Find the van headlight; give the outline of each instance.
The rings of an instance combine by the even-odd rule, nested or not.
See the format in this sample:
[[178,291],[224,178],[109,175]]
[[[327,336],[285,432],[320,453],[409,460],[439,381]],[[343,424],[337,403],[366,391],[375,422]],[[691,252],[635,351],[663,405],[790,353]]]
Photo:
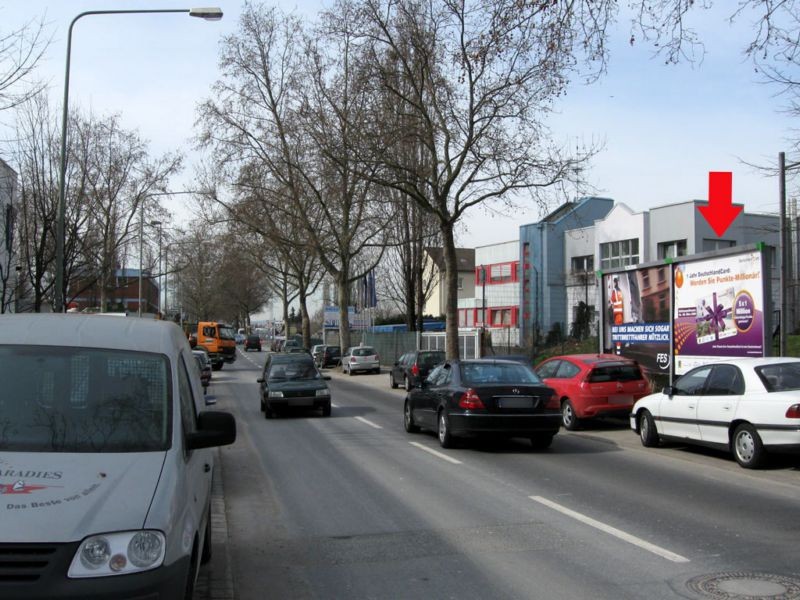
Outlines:
[[315,393],[316,396],[328,396],[329,392],[328,388],[324,388],[322,389],[317,389]]
[[122,574],[127,574],[150,570],[162,565],[165,554],[165,538],[162,532],[154,530],[140,530],[105,534],[88,537],[82,541],[69,568],[68,577],[75,578],[101,577]]

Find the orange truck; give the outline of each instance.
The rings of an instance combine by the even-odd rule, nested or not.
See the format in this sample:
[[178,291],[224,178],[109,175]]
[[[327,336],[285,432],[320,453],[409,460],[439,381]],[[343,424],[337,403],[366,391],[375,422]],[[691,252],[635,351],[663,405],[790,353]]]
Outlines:
[[234,363],[236,358],[235,330],[229,325],[218,322],[198,322],[196,326],[189,329],[190,339],[194,335],[196,342],[196,347],[204,349],[208,354],[213,370],[220,370],[225,363]]

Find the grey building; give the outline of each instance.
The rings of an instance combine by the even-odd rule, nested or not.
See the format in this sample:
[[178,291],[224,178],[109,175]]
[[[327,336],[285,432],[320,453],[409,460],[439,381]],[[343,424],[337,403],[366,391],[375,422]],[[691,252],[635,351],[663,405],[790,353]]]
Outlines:
[[519,323],[522,339],[528,337],[535,327],[545,335],[558,322],[563,332],[567,333],[571,312],[567,305],[567,273],[565,269],[565,232],[592,226],[596,220],[604,218],[614,206],[614,201],[608,198],[588,197],[564,204],[537,223],[520,226],[520,257],[521,281],[520,300],[521,312]]
[[14,312],[17,287],[17,256],[14,236],[15,230],[15,199],[17,192],[18,181],[16,172],[0,158],[0,282],[0,312]]

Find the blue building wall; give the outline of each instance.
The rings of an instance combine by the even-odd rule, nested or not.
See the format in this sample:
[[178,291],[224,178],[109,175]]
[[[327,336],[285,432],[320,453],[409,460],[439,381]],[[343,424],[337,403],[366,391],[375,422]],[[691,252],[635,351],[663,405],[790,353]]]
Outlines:
[[526,339],[531,333],[533,323],[537,323],[541,334],[545,335],[557,321],[561,324],[563,333],[567,323],[565,258],[564,253],[564,233],[569,230],[593,225],[594,221],[605,217],[613,207],[614,201],[608,198],[589,197],[573,202],[566,203],[538,222],[520,226],[520,305],[521,309],[519,322],[521,338]]

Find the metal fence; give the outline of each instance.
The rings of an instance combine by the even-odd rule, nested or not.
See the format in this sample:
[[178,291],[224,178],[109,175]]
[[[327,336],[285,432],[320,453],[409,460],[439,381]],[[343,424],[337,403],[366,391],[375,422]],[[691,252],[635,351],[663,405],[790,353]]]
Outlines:
[[[374,347],[380,356],[382,365],[393,365],[403,353],[417,349],[418,342],[420,350],[445,350],[446,342],[446,332],[388,332],[384,333],[364,332],[364,343]],[[481,354],[480,337],[480,330],[459,330],[459,354],[461,358],[479,358]]]

